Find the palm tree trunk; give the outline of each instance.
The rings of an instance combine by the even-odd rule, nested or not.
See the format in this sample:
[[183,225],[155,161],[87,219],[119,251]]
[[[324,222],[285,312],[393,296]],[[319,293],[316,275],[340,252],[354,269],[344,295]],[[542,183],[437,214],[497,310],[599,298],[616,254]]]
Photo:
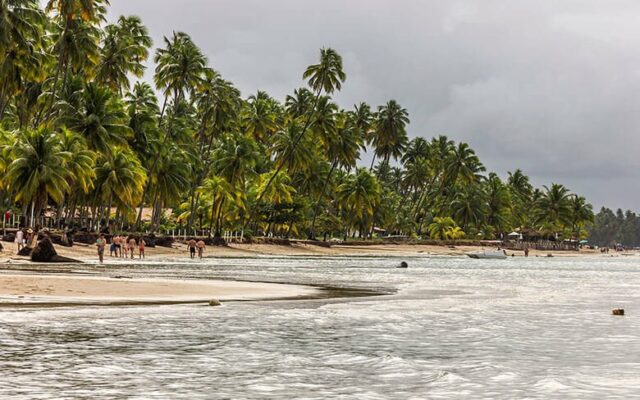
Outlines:
[[222,220],[221,222],[223,207],[225,200],[225,198],[223,197],[220,202],[219,206],[218,207],[218,211],[216,221],[216,230],[215,237],[221,237],[221,231],[220,231]]
[[316,239],[315,232],[315,226],[317,217],[319,210],[320,203],[325,193],[327,185],[334,170],[337,165],[337,161],[334,161],[328,174],[323,185],[321,192],[318,198],[315,206],[310,233],[310,239],[314,240]]
[[375,152],[374,152],[371,163],[369,170],[371,172],[373,170],[375,159],[376,157]]
[[108,229],[110,225],[110,220],[112,201],[112,193],[110,193],[109,198],[107,212],[106,225]]
[[213,230],[214,220],[214,219],[216,216],[215,209],[216,201],[215,194],[212,199],[212,203],[210,220],[209,231],[209,237],[211,237],[211,234]]

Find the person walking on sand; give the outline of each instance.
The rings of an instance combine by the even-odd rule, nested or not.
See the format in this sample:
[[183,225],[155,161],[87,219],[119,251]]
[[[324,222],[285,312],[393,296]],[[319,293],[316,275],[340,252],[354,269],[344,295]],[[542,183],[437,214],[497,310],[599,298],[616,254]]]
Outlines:
[[137,245],[136,240],[136,239],[132,237],[129,241],[128,245],[129,247],[129,251],[131,259],[135,258],[134,257],[134,251]]
[[143,238],[141,236],[139,244],[139,258],[141,259],[145,258],[145,246],[146,244]]
[[97,240],[96,241],[97,251],[100,263],[103,263],[104,254],[104,250],[106,245],[106,241],[104,237],[104,234],[100,234]]
[[195,258],[197,242],[193,239],[190,239],[187,244],[189,249],[191,259],[193,259]]
[[203,240],[199,240],[196,245],[197,246],[198,256],[201,260],[203,257],[203,252],[205,247],[205,243]]
[[19,229],[16,233],[15,240],[15,242],[17,246],[17,250],[19,253],[22,248],[23,248],[25,240],[24,239],[24,234],[23,230]]

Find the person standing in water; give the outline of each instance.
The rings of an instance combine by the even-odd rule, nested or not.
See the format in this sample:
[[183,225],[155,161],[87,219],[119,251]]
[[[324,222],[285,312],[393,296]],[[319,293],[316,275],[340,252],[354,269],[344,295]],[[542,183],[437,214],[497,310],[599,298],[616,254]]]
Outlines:
[[100,263],[103,263],[104,254],[104,250],[106,245],[106,241],[104,237],[104,234],[100,234],[96,242],[97,250]]
[[195,258],[197,242],[193,239],[190,239],[187,244],[190,254],[191,259],[193,259]]
[[202,259],[205,246],[205,242],[203,240],[199,240],[196,245],[197,246],[198,256],[201,260]]
[[134,251],[137,245],[135,238],[132,237],[129,241],[128,245],[131,259],[135,258],[134,257]]
[[143,238],[141,236],[139,244],[139,258],[141,259],[145,258],[145,246],[146,244]]

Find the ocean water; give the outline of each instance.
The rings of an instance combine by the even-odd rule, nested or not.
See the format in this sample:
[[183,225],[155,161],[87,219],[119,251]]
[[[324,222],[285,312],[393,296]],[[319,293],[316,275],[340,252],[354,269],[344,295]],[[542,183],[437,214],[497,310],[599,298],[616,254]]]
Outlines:
[[[517,258],[505,260],[475,260],[459,257],[369,258],[262,257],[247,259],[172,260],[169,264],[122,265],[111,267],[113,274],[199,278],[208,277],[321,285],[337,288],[354,288],[386,294],[379,296],[257,302],[229,302],[218,308],[198,305],[29,309],[0,309],[0,399],[483,399],[640,399],[640,258],[608,257],[578,258]],[[624,317],[611,316],[611,309],[621,307],[627,311]],[[404,259],[410,264],[408,269],[393,268]]]

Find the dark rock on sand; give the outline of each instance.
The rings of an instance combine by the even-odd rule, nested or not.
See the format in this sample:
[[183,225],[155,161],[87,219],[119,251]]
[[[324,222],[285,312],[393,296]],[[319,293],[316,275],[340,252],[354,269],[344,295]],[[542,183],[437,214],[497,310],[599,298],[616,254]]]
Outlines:
[[218,300],[216,299],[211,299],[209,302],[209,306],[220,306],[221,304],[222,303]]
[[37,262],[80,262],[73,259],[58,255],[50,238],[48,237],[44,237],[33,250],[31,253],[31,260]]
[[29,256],[32,252],[33,249],[31,247],[25,246],[18,252],[19,257],[20,256]]
[[399,266],[396,267],[398,268],[408,268],[408,263],[404,261],[402,261]]

